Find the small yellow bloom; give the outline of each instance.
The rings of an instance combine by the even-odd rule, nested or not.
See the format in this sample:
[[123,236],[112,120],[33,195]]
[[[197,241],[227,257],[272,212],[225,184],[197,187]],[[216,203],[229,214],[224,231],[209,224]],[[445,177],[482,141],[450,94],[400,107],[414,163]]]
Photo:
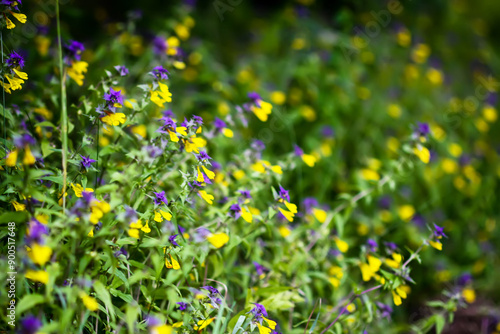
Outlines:
[[28,255],[33,262],[34,263],[42,266],[47,262],[48,262],[52,254],[52,250],[49,246],[45,245],[39,245],[38,243],[34,243],[31,247],[31,251],[28,252]]
[[461,294],[465,301],[470,304],[475,302],[476,296],[475,292],[472,288],[468,287],[463,289]]
[[244,207],[242,207],[241,210],[241,216],[246,222],[251,223],[253,220],[253,216],[251,212],[249,211]]
[[27,20],[27,16],[26,15],[21,13],[17,13],[11,12],[11,13],[19,22],[25,24]]
[[349,246],[346,242],[341,239],[337,237],[335,237],[334,240],[336,245],[340,252],[344,253],[348,251],[349,247]]
[[7,19],[6,17],[7,29],[11,29],[15,28],[15,24],[8,18]]
[[202,168],[206,176],[211,180],[213,180],[215,177],[215,173],[209,170],[204,166],[202,166]]
[[285,238],[289,236],[291,234],[291,230],[286,226],[280,226],[278,230],[281,236]]
[[278,208],[278,209],[281,213],[289,222],[293,222],[294,213],[287,211],[281,208]]
[[83,303],[88,310],[93,311],[97,311],[99,307],[98,308],[99,305],[96,299],[95,298],[90,296],[84,292],[80,292],[80,294],[79,295],[82,300]]
[[14,167],[16,164],[17,163],[18,151],[19,150],[15,149],[8,153],[8,154],[6,158],[6,165],[9,167]]
[[273,91],[270,96],[270,98],[271,102],[278,105],[282,105],[285,103],[286,99],[286,95],[281,91]]
[[169,326],[164,324],[162,325],[154,326],[151,330],[150,334],[171,334],[172,332],[172,326]]
[[365,168],[367,169],[361,169],[361,175],[363,179],[370,181],[376,181],[380,180],[380,176],[379,173],[374,170]]
[[91,188],[87,188],[83,189],[83,186],[79,184],[74,185],[76,184],[70,183],[72,184],[70,184],[77,197],[81,197],[83,196],[82,193],[83,191],[88,192],[93,192],[95,191]]
[[258,102],[260,103],[260,107],[254,106],[251,107],[252,112],[263,122],[267,121],[268,120],[268,116],[271,114],[272,110],[272,104],[269,103],[261,100]]
[[215,318],[211,318],[207,319],[198,321],[197,325],[194,326],[194,329],[200,331],[207,327],[210,323],[212,323]]
[[315,164],[317,160],[313,155],[308,154],[304,154],[302,155],[302,159],[309,167],[313,167]]
[[429,240],[429,244],[434,248],[441,251],[442,249],[442,243],[439,241]]
[[211,235],[207,237],[207,239],[214,247],[219,248],[220,248],[226,244],[229,240],[229,236],[225,233],[218,233],[214,234],[211,234]]
[[126,118],[125,114],[121,113],[114,113],[106,115],[102,119],[102,121],[107,124],[113,126],[117,126],[121,124],[124,124],[126,120]]
[[29,146],[26,146],[24,151],[23,164],[28,165],[33,165],[36,161],[36,159],[32,153]]
[[141,228],[141,232],[142,231],[147,234],[148,233],[152,232],[151,231],[150,227],[149,226],[147,221],[146,224]]
[[204,199],[207,203],[211,205],[213,204],[214,196],[209,194],[205,191],[203,190],[201,190],[198,192],[202,199]]
[[325,211],[321,209],[313,208],[312,211],[313,214],[320,223],[324,223],[326,220],[327,215],[326,211]]
[[234,135],[232,130],[228,128],[223,128],[222,131],[223,135],[229,138],[233,138]]
[[49,274],[45,271],[41,270],[37,271],[33,270],[27,270],[25,276],[26,278],[31,280],[35,282],[39,282],[45,284],[47,284],[49,280]]
[[402,220],[406,221],[406,222],[410,220],[414,215],[415,214],[415,210],[413,206],[408,204],[407,205],[403,205],[398,208],[398,214]]
[[138,239],[139,239],[140,235],[139,237],[139,230],[137,229],[130,228],[128,231],[128,235],[133,238]]
[[430,158],[430,152],[426,147],[422,146],[418,147],[415,147],[413,150],[414,154],[423,162],[427,164],[429,162]]

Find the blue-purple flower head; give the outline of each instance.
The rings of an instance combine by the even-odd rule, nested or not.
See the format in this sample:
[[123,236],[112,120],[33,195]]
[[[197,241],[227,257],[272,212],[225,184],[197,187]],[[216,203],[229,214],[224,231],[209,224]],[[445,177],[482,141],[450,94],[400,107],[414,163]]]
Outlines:
[[120,255],[124,255],[127,259],[128,255],[128,253],[126,249],[123,247],[122,246],[119,250],[114,253],[114,256],[118,258]]
[[25,65],[25,61],[23,57],[16,52],[14,51],[7,56],[6,63],[6,65],[11,68],[19,67],[22,69],[24,66]]
[[29,223],[27,238],[28,243],[36,242],[37,243],[42,244],[43,242],[43,237],[49,233],[48,227],[45,225],[41,223],[36,219],[31,219]]
[[433,232],[435,237],[438,238],[447,237],[444,232],[444,229],[441,227],[435,224],[433,224],[434,226],[434,232]]
[[460,286],[464,286],[468,285],[472,283],[472,275],[469,273],[464,273],[460,275],[457,280],[457,284]]
[[169,237],[169,241],[172,245],[176,246],[180,246],[179,245],[176,241],[177,240],[175,240],[178,235],[179,234],[174,234],[176,235],[172,235]]
[[1,4],[7,6],[8,6],[12,9],[19,11],[18,4],[22,4],[23,3],[19,0],[1,0],[0,3]]
[[115,91],[111,87],[109,93],[105,93],[104,95],[104,99],[106,102],[106,107],[110,108],[114,108],[115,104],[123,104],[123,100],[124,100],[121,90]]
[[388,251],[391,252],[396,251],[397,249],[397,245],[395,243],[391,242],[385,242],[384,244]]
[[21,148],[32,145],[35,145],[36,141],[35,140],[31,135],[27,134],[23,134],[22,136],[18,136],[14,138],[14,145],[19,148]]
[[90,168],[92,163],[96,162],[97,161],[88,157],[86,157],[82,155],[80,155],[81,159],[81,164],[83,167],[87,169]]
[[163,154],[163,150],[160,147],[156,146],[149,145],[144,148],[149,158],[154,159],[162,155]]
[[303,204],[306,213],[310,214],[312,211],[312,209],[319,206],[319,204],[316,198],[312,197],[308,197],[304,199],[302,204]]
[[304,153],[304,152],[299,146],[295,145],[294,146],[294,154],[297,156],[301,157]]
[[389,305],[378,302],[376,303],[380,311],[382,319],[383,318],[388,318],[392,314],[393,310],[391,306]]
[[285,201],[290,202],[289,191],[285,189],[280,185],[279,188],[279,198]]
[[264,150],[266,146],[265,145],[262,141],[258,140],[254,140],[251,145],[251,148],[256,151],[260,151],[259,152]]
[[165,195],[165,191],[160,191],[162,192],[154,192],[155,197],[154,200],[154,204],[156,205],[160,205],[165,204],[163,205],[168,205],[168,201]]
[[222,129],[226,127],[226,123],[223,120],[216,117],[214,121],[214,126],[217,130],[218,131],[220,132]]
[[259,276],[263,275],[267,269],[267,268],[257,262],[253,261],[253,264],[258,275]]
[[240,217],[241,213],[241,208],[238,204],[234,204],[230,206],[229,211],[229,216],[233,217],[234,219],[238,219]]
[[268,317],[267,311],[263,305],[258,303],[254,303],[254,307],[251,309],[249,313],[253,314],[256,319],[256,320],[260,320],[260,318],[264,317]]
[[187,310],[187,309],[189,305],[188,303],[184,302],[178,302],[175,304],[179,305],[179,309],[180,311],[184,311]]
[[427,136],[430,132],[430,127],[428,123],[424,123],[418,122],[415,130],[415,134],[419,137],[427,137]]
[[204,289],[208,291],[209,291],[211,297],[212,295],[212,297],[220,293],[217,289],[211,286],[205,286],[201,288]]
[[381,207],[383,209],[388,210],[390,207],[392,203],[392,201],[391,197],[387,196],[383,196],[379,199],[378,203],[379,207]]
[[199,116],[195,115],[193,115],[191,119],[192,122],[199,126],[201,126],[203,123],[203,118]]
[[152,41],[153,51],[155,54],[162,55],[166,53],[167,47],[166,39],[164,37],[160,36],[155,36]]
[[20,334],[34,334],[38,332],[38,331],[42,326],[42,322],[36,317],[32,315],[27,315],[21,322]]
[[120,76],[125,76],[129,74],[129,71],[125,66],[119,65],[113,67],[118,71],[118,72]]
[[324,137],[329,138],[334,137],[335,133],[333,128],[331,126],[327,125],[326,125],[322,127],[321,131],[321,135]]
[[158,67],[154,67],[152,71],[150,73],[154,76],[159,80],[164,80],[168,79],[168,74],[169,74],[168,70],[164,68],[161,66],[156,66]]
[[248,98],[258,107],[260,107],[260,101],[262,101],[262,99],[260,95],[258,93],[254,92],[250,92],[249,94],[248,92]]
[[243,190],[239,191],[241,195],[244,199],[250,199],[252,198],[251,194],[249,190]]
[[370,252],[376,252],[378,247],[378,245],[376,241],[372,239],[368,239],[367,242],[367,247]]
[[69,44],[64,45],[68,53],[68,57],[72,60],[77,60],[78,62],[81,58],[81,54],[84,50],[85,49],[83,44],[77,41],[73,40],[72,39],[69,43]]
[[206,152],[207,151],[200,150],[198,155],[196,155],[197,159],[201,162],[205,162],[212,159]]

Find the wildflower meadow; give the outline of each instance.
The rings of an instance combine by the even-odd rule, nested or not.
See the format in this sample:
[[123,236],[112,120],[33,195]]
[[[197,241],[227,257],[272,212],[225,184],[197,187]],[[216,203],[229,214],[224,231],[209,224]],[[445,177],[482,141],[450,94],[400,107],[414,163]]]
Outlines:
[[500,333],[500,228],[500,127],[498,121],[500,3],[490,0],[411,1],[301,0],[288,1],[202,0],[157,1],[0,0],[1,93],[0,212],[0,333],[45,334],[53,333],[246,334],[291,334]]

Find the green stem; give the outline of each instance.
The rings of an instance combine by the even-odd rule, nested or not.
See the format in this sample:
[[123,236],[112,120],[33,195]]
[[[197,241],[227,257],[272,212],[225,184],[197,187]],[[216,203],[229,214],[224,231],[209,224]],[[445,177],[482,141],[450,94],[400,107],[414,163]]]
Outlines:
[[64,195],[66,191],[67,183],[67,166],[68,144],[68,121],[66,99],[65,74],[63,71],[62,42],[61,39],[60,16],[59,7],[59,0],[56,0],[56,13],[57,23],[58,45],[59,69],[60,74],[61,90],[61,117],[60,121],[61,127],[62,155],[63,181],[63,187],[62,191],[63,197],[63,210],[65,210],[66,204],[66,200]]
[[[1,76],[2,82],[2,96],[3,116],[3,125],[4,145],[6,152],[8,151],[7,147],[6,134],[7,130],[6,125],[6,120],[5,99],[5,94],[4,81],[4,77],[3,75]],[[1,54],[1,59],[3,65],[4,63],[4,58],[3,37],[3,31],[0,30],[0,34]]]

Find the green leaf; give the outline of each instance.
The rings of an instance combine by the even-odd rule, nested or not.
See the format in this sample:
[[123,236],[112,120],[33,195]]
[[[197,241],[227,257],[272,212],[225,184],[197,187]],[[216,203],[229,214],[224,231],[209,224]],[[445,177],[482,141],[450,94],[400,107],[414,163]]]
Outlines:
[[93,286],[97,296],[97,298],[101,300],[105,305],[113,321],[115,320],[115,312],[114,308],[109,291],[106,288],[102,282],[98,281],[96,281]]
[[44,302],[45,301],[45,297],[41,295],[37,294],[30,294],[26,295],[20,300],[16,306],[16,313],[19,315],[28,310],[30,310],[36,305]]

